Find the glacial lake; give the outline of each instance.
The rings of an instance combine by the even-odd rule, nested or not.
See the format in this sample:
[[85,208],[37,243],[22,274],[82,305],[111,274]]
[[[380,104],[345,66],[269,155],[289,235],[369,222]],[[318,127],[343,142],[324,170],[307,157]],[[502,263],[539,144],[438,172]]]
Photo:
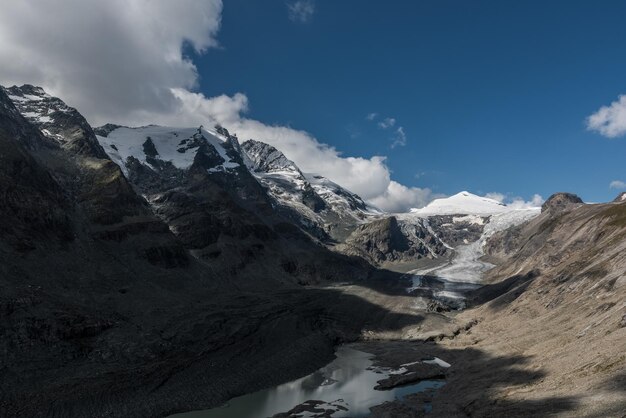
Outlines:
[[[232,399],[225,406],[201,411],[194,411],[172,415],[169,418],[266,418],[278,413],[285,412],[306,401],[315,400],[326,402],[325,408],[333,408],[337,410],[331,417],[365,417],[369,415],[369,407],[402,398],[407,395],[441,387],[445,383],[441,380],[425,380],[416,384],[399,387],[383,391],[373,389],[378,381],[398,372],[390,369],[372,367],[372,355],[346,346],[340,346],[336,352],[336,359],[324,367],[305,377],[264,390]],[[341,409],[348,408],[347,412]]]

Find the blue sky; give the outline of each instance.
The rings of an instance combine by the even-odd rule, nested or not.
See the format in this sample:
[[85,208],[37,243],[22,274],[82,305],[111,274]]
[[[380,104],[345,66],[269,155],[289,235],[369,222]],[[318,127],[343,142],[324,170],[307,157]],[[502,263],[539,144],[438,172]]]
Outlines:
[[[271,124],[286,125],[312,133],[316,138],[337,148],[345,156],[385,155],[393,179],[408,186],[427,187],[438,193],[452,194],[465,189],[478,193],[497,192],[528,199],[536,192],[545,197],[556,191],[573,191],[588,201],[605,201],[613,198],[620,190],[608,188],[611,181],[625,179],[626,138],[607,138],[586,128],[586,118],[602,106],[610,103],[626,90],[626,2],[611,1],[523,1],[398,1],[380,2],[315,0],[308,3],[314,11],[300,19],[290,19],[289,6],[295,2],[226,0],[222,13],[222,24],[217,39],[221,46],[199,55],[186,51],[199,69],[199,89],[208,96],[243,92],[249,98],[249,117]],[[401,126],[406,136],[406,145],[391,147]],[[377,125],[385,118],[395,118],[395,126],[385,129]],[[379,116],[372,122],[366,118],[372,112]]]

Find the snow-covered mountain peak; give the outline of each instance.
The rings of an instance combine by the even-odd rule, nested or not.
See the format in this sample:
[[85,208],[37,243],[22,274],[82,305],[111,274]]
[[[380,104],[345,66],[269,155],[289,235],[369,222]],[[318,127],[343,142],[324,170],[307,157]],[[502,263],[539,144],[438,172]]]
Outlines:
[[179,128],[150,125],[136,128],[120,127],[110,130],[106,136],[97,136],[98,140],[110,158],[125,170],[128,160],[132,157],[150,168],[154,169],[155,162],[168,162],[178,169],[188,169],[194,162],[199,151],[205,147],[216,152],[215,158],[220,161],[217,165],[208,169],[210,172],[221,171],[238,167],[238,163],[233,161],[226,149],[228,137],[215,131],[210,131],[203,128]]
[[250,170],[256,172],[264,172],[268,173],[272,172],[289,171],[301,174],[299,169],[291,160],[287,159],[283,153],[270,145],[259,141],[249,140],[240,145],[248,158],[246,162]]
[[423,208],[410,210],[412,214],[427,216],[438,215],[452,215],[457,214],[480,215],[489,215],[513,210],[502,203],[490,198],[478,196],[467,191],[463,191],[452,196],[444,198],[436,199]]
[[51,96],[45,92],[43,88],[26,84],[20,87],[16,86],[4,89],[8,97],[22,116],[38,129],[46,137],[64,148],[76,153],[97,158],[106,158],[106,154],[99,144],[91,127],[80,113],[75,109],[69,106],[59,98]]
[[26,84],[20,87],[14,86],[5,89],[8,96],[22,115],[30,122],[39,127],[44,135],[61,143],[65,142],[65,138],[60,134],[51,132],[47,127],[52,126],[57,118],[65,114],[76,111],[57,98],[49,95],[45,92],[43,88]]
[[46,93],[42,87],[26,84],[21,86],[13,86],[6,89],[11,99],[19,102],[38,101],[53,97]]

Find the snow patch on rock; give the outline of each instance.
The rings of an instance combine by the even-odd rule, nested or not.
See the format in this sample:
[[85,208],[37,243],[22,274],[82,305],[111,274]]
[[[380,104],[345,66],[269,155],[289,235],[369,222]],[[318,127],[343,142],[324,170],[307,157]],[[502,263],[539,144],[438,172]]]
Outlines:
[[157,153],[153,158],[171,162],[176,168],[187,169],[192,165],[199,148],[199,141],[205,141],[214,147],[217,152],[225,162],[218,167],[214,167],[215,172],[240,166],[229,157],[224,146],[225,141],[222,136],[214,132],[201,128],[179,128],[151,125],[137,128],[120,127],[112,131],[106,136],[97,136],[98,140],[111,159],[115,162],[126,172],[126,163],[129,157],[134,157],[142,163],[150,167],[144,148],[146,141],[151,140]]

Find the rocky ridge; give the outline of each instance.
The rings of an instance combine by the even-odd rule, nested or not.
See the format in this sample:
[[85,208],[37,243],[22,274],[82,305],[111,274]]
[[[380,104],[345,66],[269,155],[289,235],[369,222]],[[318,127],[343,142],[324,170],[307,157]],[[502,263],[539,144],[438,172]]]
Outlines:
[[280,151],[272,146],[259,141],[249,140],[242,144],[244,158],[250,171],[267,190],[276,203],[277,208],[287,217],[295,223],[324,241],[342,241],[350,230],[357,224],[365,222],[379,211],[367,205],[361,198],[320,175],[302,173],[300,169]]

